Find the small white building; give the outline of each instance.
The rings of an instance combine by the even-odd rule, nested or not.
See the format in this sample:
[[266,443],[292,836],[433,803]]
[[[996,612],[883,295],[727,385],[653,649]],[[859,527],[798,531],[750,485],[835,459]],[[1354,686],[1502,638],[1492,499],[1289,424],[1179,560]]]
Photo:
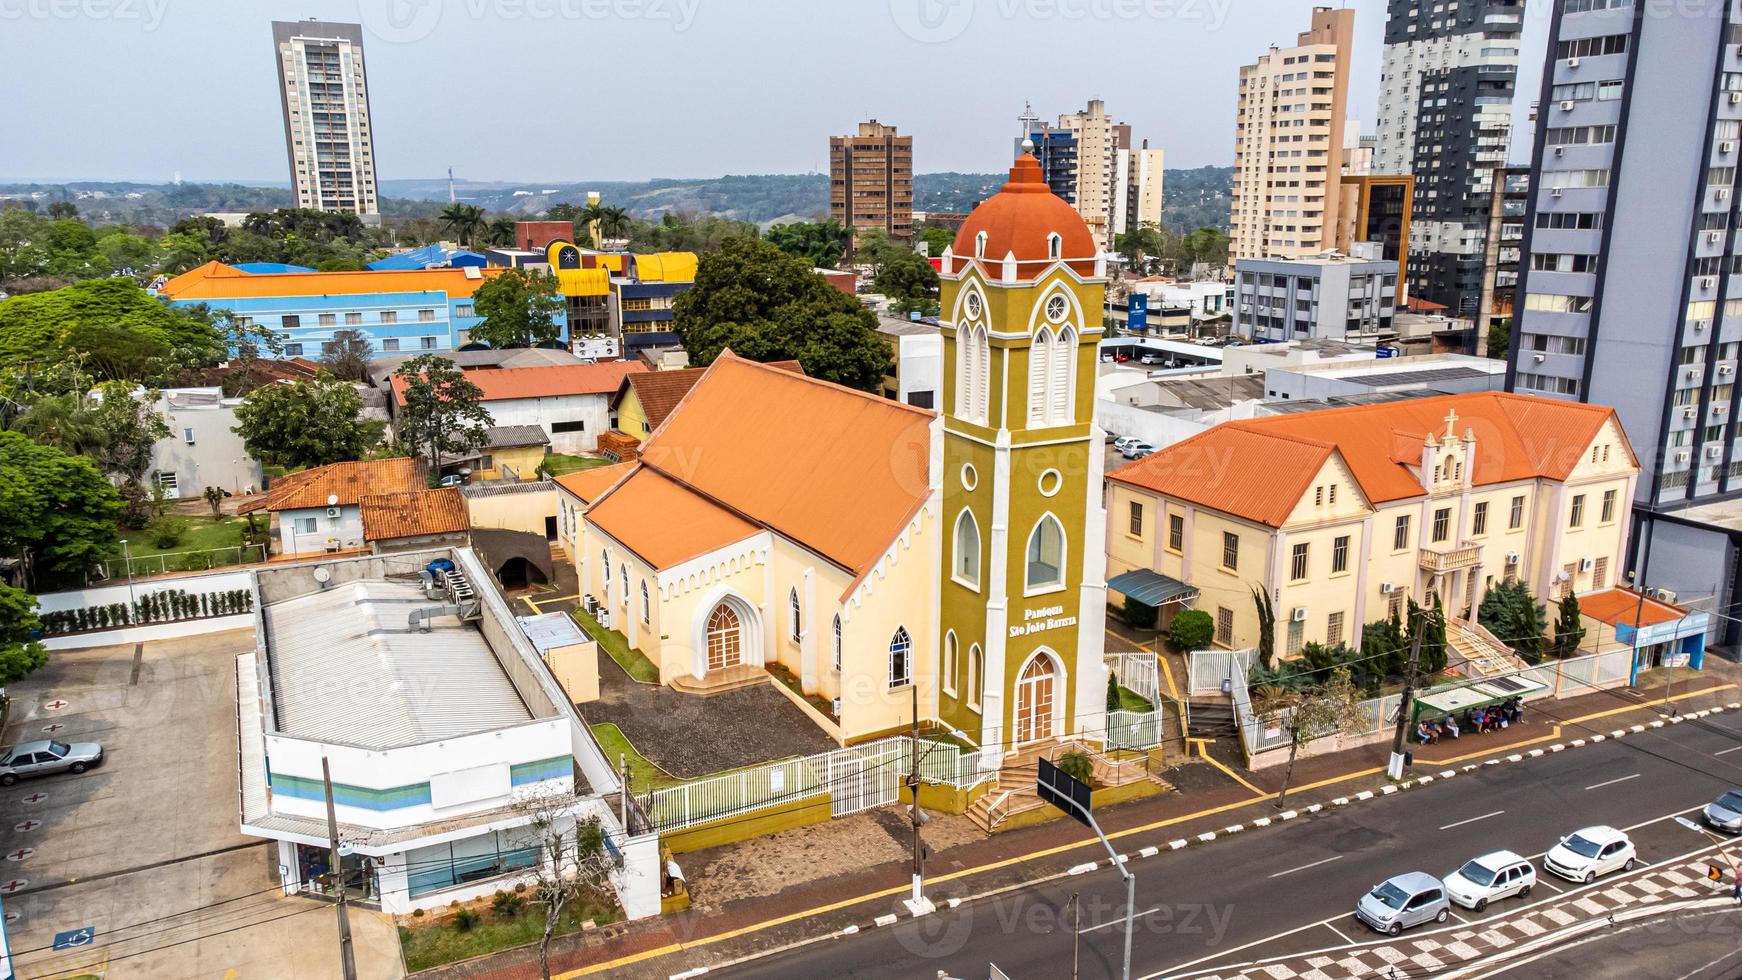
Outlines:
[[885,397],[921,408],[936,409],[940,407],[939,393],[942,385],[943,337],[935,321],[914,320],[891,316],[879,316],[878,331],[891,346],[893,354],[892,366],[885,376],[882,392]]
[[559,814],[558,827],[597,817],[618,864],[611,879],[631,919],[659,913],[658,836],[627,832],[600,794],[617,791],[617,777],[471,551],[461,548],[257,570],[259,625],[256,648],[237,657],[242,833],[276,841],[283,891],[330,891],[327,783],[339,832],[342,877],[351,895],[395,915],[482,897],[524,879],[540,857],[533,809]]
[[238,509],[239,515],[265,510],[277,521],[278,555],[305,555],[364,549],[368,542],[360,505],[365,497],[424,489],[427,484],[427,470],[421,458],[392,458],[388,459],[336,463],[309,469],[274,480],[268,491],[243,503]]
[[199,498],[210,485],[232,494],[248,493],[262,484],[262,465],[247,453],[242,437],[233,431],[237,423],[235,411],[242,399],[225,397],[220,387],[173,388],[162,390],[155,406],[170,430],[170,436],[153,444],[148,481],[168,499]]
[[[544,429],[550,440],[550,452],[565,454],[594,452],[599,435],[611,429],[610,402],[625,375],[650,370],[639,360],[578,364],[525,367],[483,368],[465,370],[465,378],[480,388],[482,403],[491,415],[493,427],[535,425]],[[405,379],[395,374],[390,379],[394,395],[392,403],[395,414],[405,406]]]

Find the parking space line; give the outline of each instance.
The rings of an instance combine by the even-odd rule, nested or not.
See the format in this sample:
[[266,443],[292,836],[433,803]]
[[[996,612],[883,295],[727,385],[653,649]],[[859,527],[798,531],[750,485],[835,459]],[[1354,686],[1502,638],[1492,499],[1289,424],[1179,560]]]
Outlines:
[[1438,829],[1442,831],[1465,825],[1487,819],[1504,814],[1505,810],[1500,810],[1459,821],[1439,827]]
[[1451,917],[1464,924],[1469,924],[1469,920],[1466,919],[1454,910],[1448,909],[1448,912]]
[[1323,925],[1335,934],[1347,944],[1353,945],[1355,941],[1327,921]]
[[1585,788],[1587,791],[1605,787],[1628,781],[1640,777],[1641,773],[1636,773],[1630,775],[1613,779],[1588,786]]
[[1564,890],[1554,883],[1549,881],[1544,878],[1539,876],[1536,883],[1540,886],[1548,888],[1558,894],[1564,894]]
[[1738,751],[1742,751],[1742,745],[1718,751],[1714,753],[1714,756],[1721,756]]
[[1342,859],[1343,855],[1337,855],[1331,857],[1282,871],[1269,875],[1269,878],[1273,879],[1326,864]]

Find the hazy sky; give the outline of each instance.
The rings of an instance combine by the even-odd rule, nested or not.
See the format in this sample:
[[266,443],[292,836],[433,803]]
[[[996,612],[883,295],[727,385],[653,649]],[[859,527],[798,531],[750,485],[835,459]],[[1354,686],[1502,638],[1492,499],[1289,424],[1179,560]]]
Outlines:
[[[1178,168],[1231,163],[1237,69],[1272,43],[1287,44],[1307,25],[1313,3],[1300,0],[306,0],[298,4],[249,0],[0,0],[0,180],[100,179],[287,180],[270,20],[312,17],[364,23],[379,173],[384,179],[439,176],[450,165],[460,178],[532,181],[630,179],[827,170],[827,138],[872,115],[914,135],[916,171],[1003,169],[1025,99],[1048,118],[1097,97]],[[1355,117],[1370,131],[1375,113],[1385,0],[1354,0],[1359,37],[1352,86]],[[1520,110],[1534,98],[1549,3],[1538,0],[1528,16]]]

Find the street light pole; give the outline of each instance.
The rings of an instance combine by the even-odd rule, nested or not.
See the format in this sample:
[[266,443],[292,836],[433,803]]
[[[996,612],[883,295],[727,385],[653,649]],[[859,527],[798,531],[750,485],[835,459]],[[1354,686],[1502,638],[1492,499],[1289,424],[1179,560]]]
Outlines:
[[135,612],[134,604],[135,600],[129,541],[123,538],[120,542],[123,548],[128,588],[129,601],[127,613],[130,619]]
[[1676,822],[1709,838],[1716,844],[1718,853],[1730,864],[1732,873],[1732,887],[1742,901],[1742,871],[1739,871],[1735,858],[1728,853],[1726,849],[1727,841],[1694,821],[1682,816],[1675,816]]

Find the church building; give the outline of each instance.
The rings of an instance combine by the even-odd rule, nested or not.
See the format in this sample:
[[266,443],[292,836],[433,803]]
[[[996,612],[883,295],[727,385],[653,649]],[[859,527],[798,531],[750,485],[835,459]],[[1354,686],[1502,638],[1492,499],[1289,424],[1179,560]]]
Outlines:
[[1104,436],[1092,421],[1096,341],[1100,335],[1106,267],[1082,218],[1048,189],[1032,155],[1021,156],[1001,191],[975,209],[942,259],[941,320],[945,354],[943,415],[722,353],[647,438],[637,461],[560,478],[559,534],[577,566],[581,591],[659,670],[661,683],[698,696],[783,673],[796,681],[824,727],[844,745],[907,730],[916,698],[922,723],[937,723],[989,752],[987,765],[1013,746],[1076,734],[1098,737],[1104,724],[1104,514],[1100,490]]

